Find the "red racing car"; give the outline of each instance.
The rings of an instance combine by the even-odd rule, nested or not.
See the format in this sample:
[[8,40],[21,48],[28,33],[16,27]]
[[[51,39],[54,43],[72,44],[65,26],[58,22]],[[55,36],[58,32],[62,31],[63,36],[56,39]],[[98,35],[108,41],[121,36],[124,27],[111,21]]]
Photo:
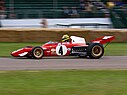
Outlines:
[[71,41],[69,42],[54,42],[50,41],[46,43],[41,46],[37,46],[35,47],[31,46],[27,46],[25,47],[12,52],[11,55],[14,57],[23,57],[39,59],[43,58],[43,56],[75,56],[84,57],[88,57],[92,59],[98,59],[102,57],[104,53],[104,49],[103,44],[105,44],[111,42],[114,38],[114,36],[105,36],[98,38],[94,40],[89,43],[86,43],[85,39],[81,37],[73,36],[70,37]]

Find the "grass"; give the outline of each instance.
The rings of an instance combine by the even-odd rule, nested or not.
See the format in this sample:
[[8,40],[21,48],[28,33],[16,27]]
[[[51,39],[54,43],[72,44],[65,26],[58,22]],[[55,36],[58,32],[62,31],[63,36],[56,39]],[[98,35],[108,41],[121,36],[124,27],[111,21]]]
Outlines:
[[[0,43],[0,56],[3,57],[10,57],[10,53],[13,51],[26,46],[39,46],[43,44],[41,43]],[[105,55],[108,56],[106,55],[111,56],[127,56],[127,43],[110,43],[105,49]]]
[[59,71],[16,71],[1,71],[0,74],[0,95],[127,95],[127,70],[95,70],[91,71],[87,70],[70,70],[62,71],[63,70]]
[[110,43],[105,49],[105,55],[116,56],[127,56],[127,43]]
[[0,56],[3,57],[10,57],[11,56],[10,53],[15,50],[19,49],[26,46],[39,46],[43,44],[41,43],[0,43]]
[[[60,71],[56,70],[45,70],[41,71],[0,71],[0,95],[127,95],[127,70],[58,70]],[[29,45],[35,46],[39,46],[43,43],[0,43],[0,56],[9,57],[11,52],[22,47],[27,46],[31,46]],[[110,43],[105,49],[105,55],[113,55],[117,56],[118,55],[122,55],[126,56],[127,54],[127,43]]]

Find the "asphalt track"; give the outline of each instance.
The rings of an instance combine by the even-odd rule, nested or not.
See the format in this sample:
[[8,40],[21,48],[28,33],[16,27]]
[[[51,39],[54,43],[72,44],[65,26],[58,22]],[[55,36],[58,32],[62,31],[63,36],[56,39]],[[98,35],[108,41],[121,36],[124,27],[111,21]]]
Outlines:
[[104,56],[100,59],[89,59],[85,58],[69,57],[44,57],[44,58],[39,60],[33,59],[17,58],[0,58],[0,70],[53,70],[70,69],[86,69],[84,70],[91,69],[127,69],[127,56]]

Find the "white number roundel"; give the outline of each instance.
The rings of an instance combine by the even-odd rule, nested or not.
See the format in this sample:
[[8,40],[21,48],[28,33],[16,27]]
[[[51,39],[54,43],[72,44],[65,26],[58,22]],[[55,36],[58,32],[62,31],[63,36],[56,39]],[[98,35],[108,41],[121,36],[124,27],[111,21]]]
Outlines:
[[56,48],[56,54],[59,55],[66,55],[67,51],[67,47],[64,45],[58,45]]

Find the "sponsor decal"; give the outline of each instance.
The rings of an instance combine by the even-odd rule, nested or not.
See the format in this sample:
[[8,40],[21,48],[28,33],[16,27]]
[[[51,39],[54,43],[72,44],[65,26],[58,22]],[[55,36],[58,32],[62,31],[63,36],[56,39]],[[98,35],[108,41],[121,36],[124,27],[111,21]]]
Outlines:
[[51,51],[46,51],[48,53]]
[[51,54],[56,54],[56,49],[52,48],[51,50]]
[[70,49],[72,48],[67,48],[68,51],[72,50]]

